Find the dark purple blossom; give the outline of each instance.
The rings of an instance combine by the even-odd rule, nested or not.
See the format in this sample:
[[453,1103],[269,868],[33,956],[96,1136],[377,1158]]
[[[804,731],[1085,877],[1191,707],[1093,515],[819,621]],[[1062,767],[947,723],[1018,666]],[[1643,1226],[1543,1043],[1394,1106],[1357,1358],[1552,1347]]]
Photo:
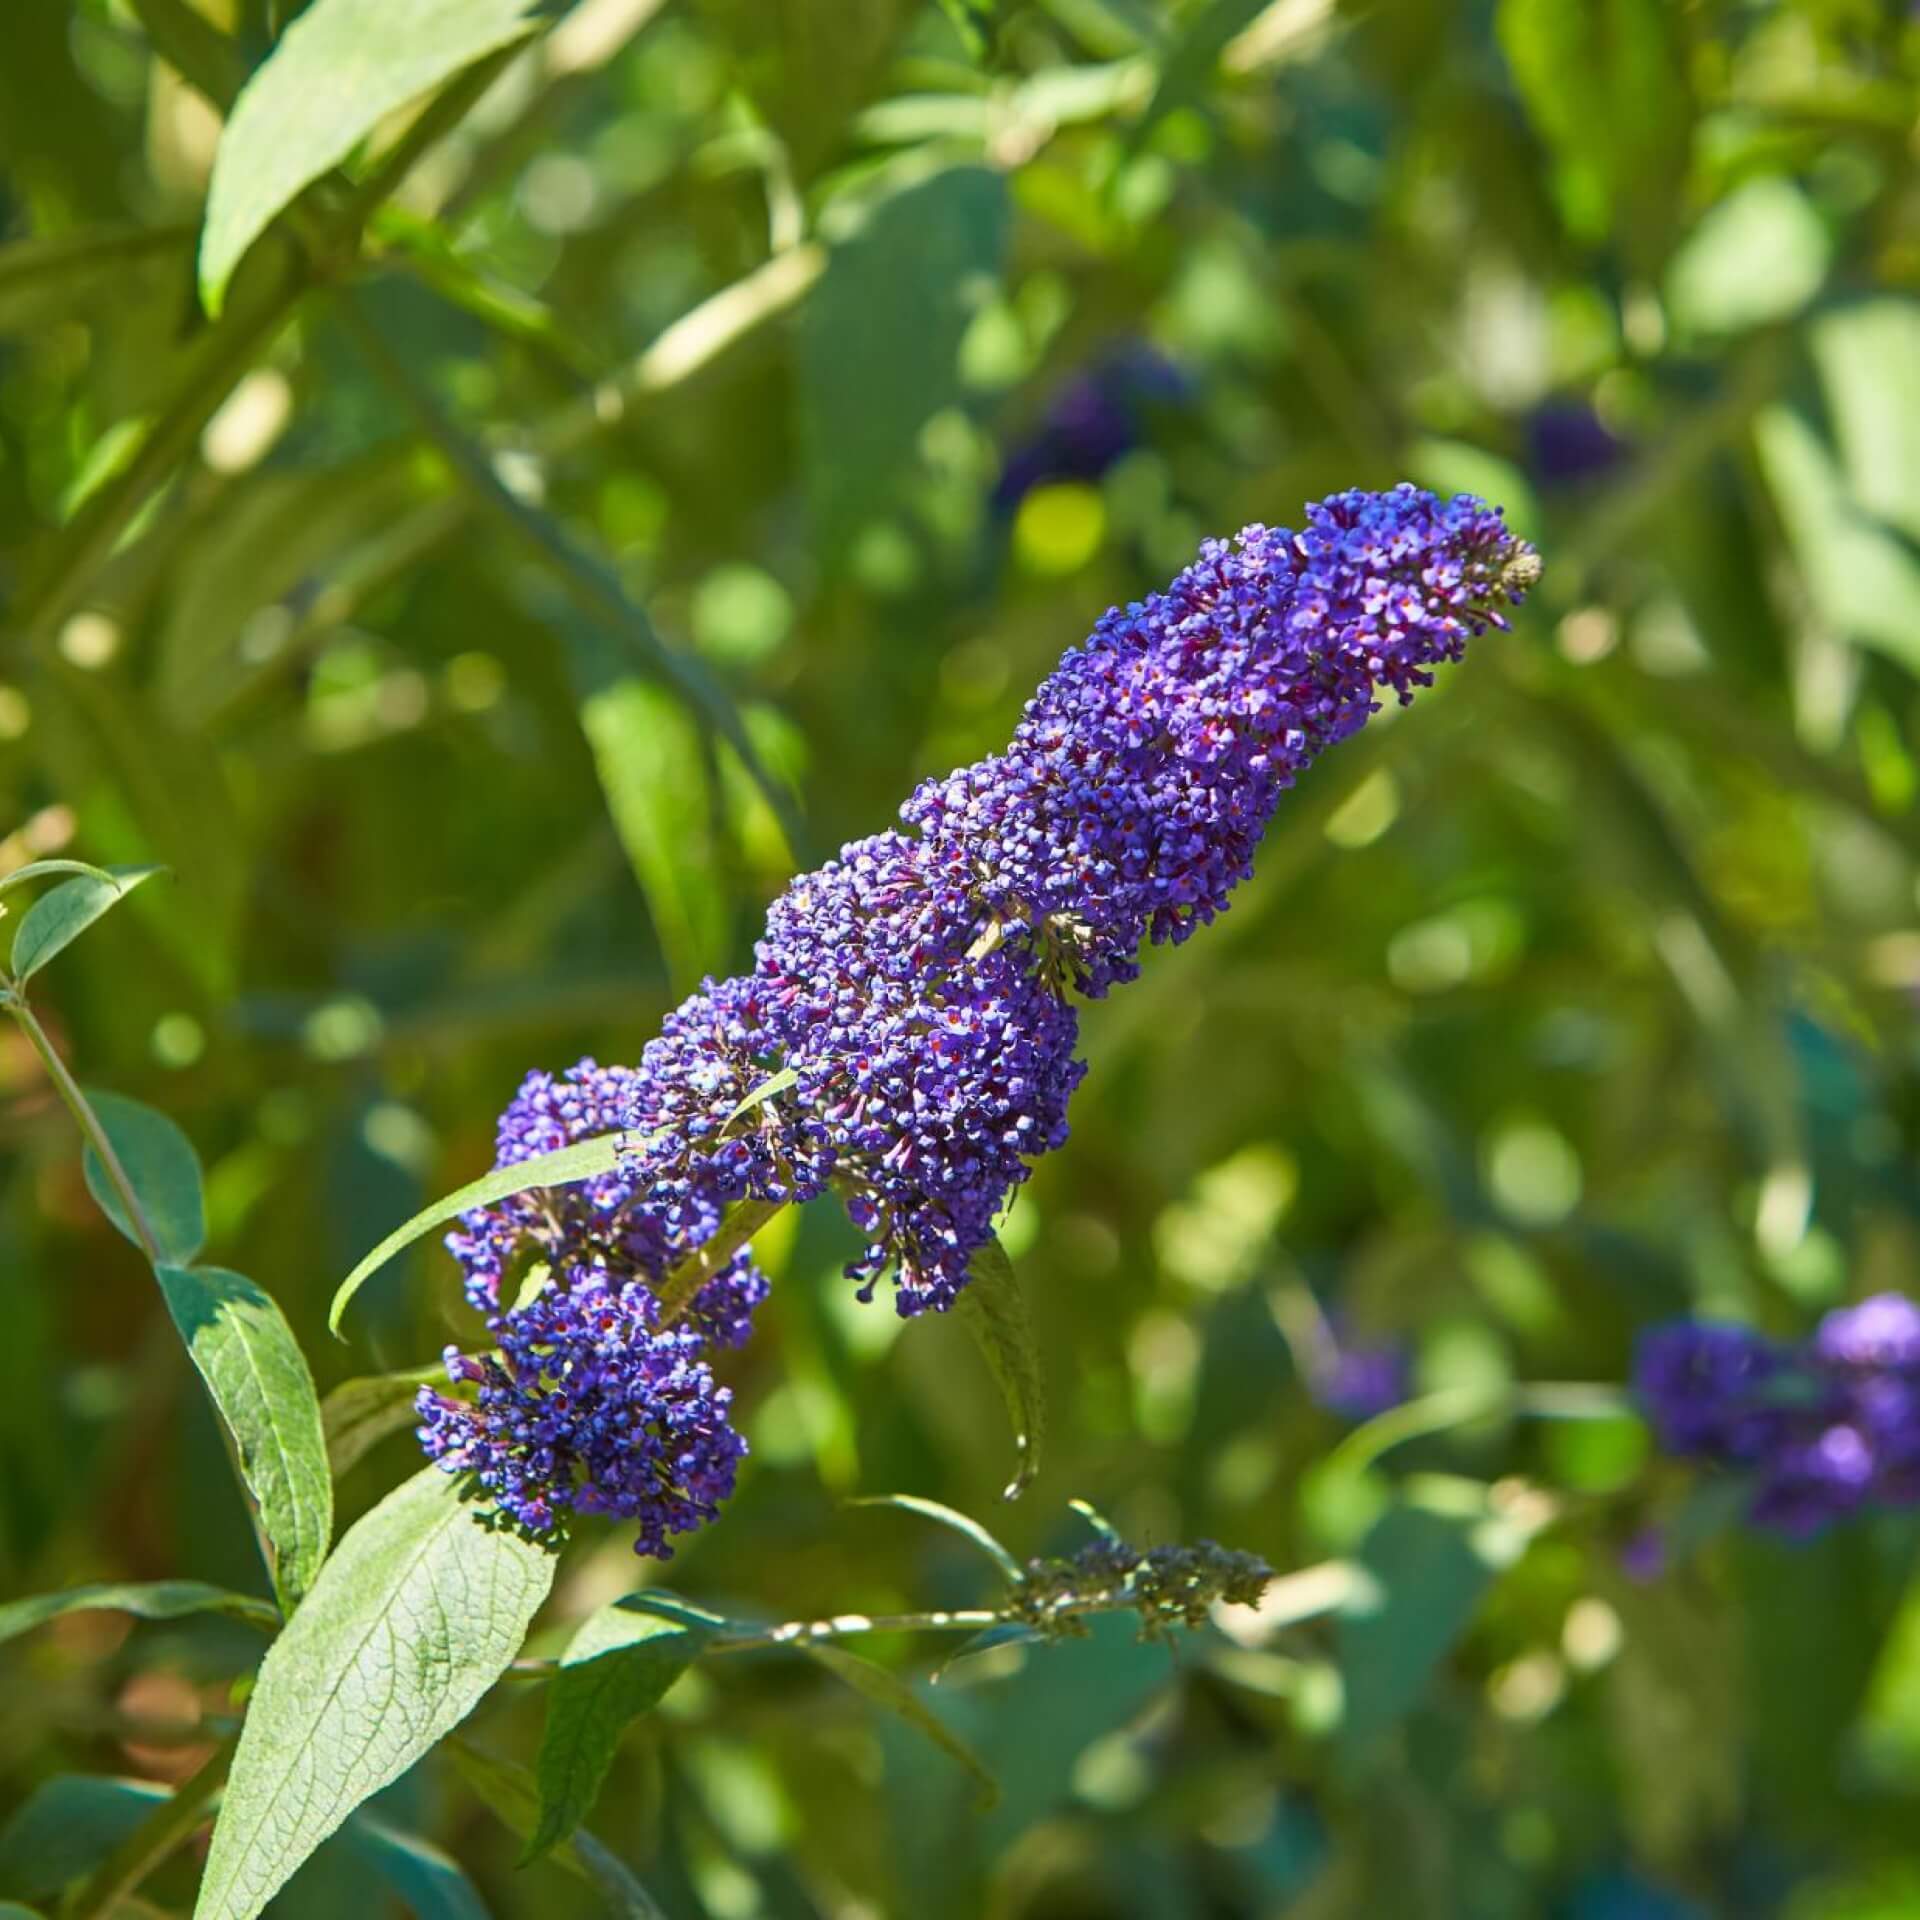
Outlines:
[[551,1286],[495,1322],[500,1354],[475,1360],[448,1353],[450,1379],[478,1388],[471,1401],[423,1387],[417,1402],[423,1448],[445,1471],[471,1473],[505,1513],[535,1532],[551,1529],[563,1508],[639,1520],[638,1552],[670,1558],[669,1537],[709,1521],[729,1494],[746,1445],[729,1423],[730,1390],[715,1385],[699,1333],[687,1327],[656,1330],[648,1294],[636,1286],[590,1284],[570,1290]]
[[[1253,525],[1232,541],[1211,541],[1165,593],[1111,612],[1035,694],[1007,751],[922,786],[902,810],[902,827],[856,842],[773,904],[751,974],[702,985],[629,1069],[584,1062],[564,1076],[530,1075],[499,1126],[498,1163],[508,1165],[592,1136],[624,1131],[633,1144],[614,1171],[576,1186],[539,1190],[466,1216],[450,1243],[504,1359],[462,1363],[479,1403],[426,1395],[423,1434],[434,1457],[474,1471],[528,1524],[544,1525],[566,1506],[640,1519],[645,1552],[724,1491],[740,1447],[695,1350],[740,1341],[766,1285],[741,1252],[719,1267],[672,1329],[661,1327],[660,1291],[716,1234],[735,1203],[783,1204],[836,1188],[869,1244],[849,1270],[867,1292],[891,1268],[901,1314],[950,1307],[1013,1190],[1067,1134],[1067,1104],[1082,1075],[1074,994],[1096,997],[1136,975],[1144,941],[1181,941],[1225,908],[1281,795],[1322,750],[1362,727],[1385,690],[1404,701],[1531,586],[1539,565],[1489,507],[1406,488],[1336,495],[1310,510],[1302,533]],[[664,1430],[665,1406],[710,1414],[685,1471],[618,1470],[618,1448]],[[511,1304],[538,1267],[545,1290]],[[631,1368],[611,1357],[621,1339],[632,1343]]]
[[1345,1419],[1358,1422],[1370,1420],[1404,1403],[1409,1396],[1411,1370],[1408,1352],[1398,1341],[1373,1344],[1335,1344],[1322,1363],[1308,1374],[1308,1389],[1316,1403]]
[[1663,1450],[1745,1473],[1753,1482],[1750,1516],[1757,1525],[1802,1538],[1865,1508],[1920,1506],[1920,1306],[1889,1293],[1826,1315],[1808,1342],[1783,1348],[1743,1328],[1683,1323],[1655,1329],[1644,1338],[1635,1364],[1636,1387]]
[[1156,411],[1177,406],[1187,398],[1191,384],[1185,373],[1150,344],[1136,341],[1114,349],[1062,385],[1053,395],[1033,432],[1010,450],[994,492],[995,507],[1010,510],[1034,488],[1051,481],[1093,481],[1140,443]]

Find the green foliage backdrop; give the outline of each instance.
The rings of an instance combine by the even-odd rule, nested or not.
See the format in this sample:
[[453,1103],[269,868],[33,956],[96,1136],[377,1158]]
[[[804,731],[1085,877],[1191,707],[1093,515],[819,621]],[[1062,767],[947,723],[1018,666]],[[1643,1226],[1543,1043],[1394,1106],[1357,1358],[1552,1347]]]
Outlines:
[[[856,1305],[835,1218],[784,1216],[759,1242],[776,1293],[732,1376],[754,1452],[737,1497],[664,1576],[707,1609],[755,1621],[980,1605],[992,1570],[966,1538],[850,1496],[910,1493],[983,1517],[1020,1557],[1079,1546],[1078,1495],[1146,1543],[1215,1537],[1296,1574],[1266,1615],[1166,1646],[1111,1618],[1064,1646],[986,1649],[930,1685],[949,1643],[881,1635],[855,1674],[763,1648],[700,1662],[651,1616],[598,1613],[641,1579],[625,1539],[591,1532],[563,1565],[529,1650],[650,1648],[569,1712],[646,1716],[615,1749],[590,1827],[526,1868],[543,1689],[515,1684],[342,1828],[269,1911],[863,1917],[1525,1915],[1883,1920],[1920,1912],[1920,1598],[1911,1520],[1869,1521],[1792,1548],[1741,1531],[1610,1399],[1643,1323],[1695,1311],[1797,1332],[1827,1306],[1912,1282],[1919,1240],[1920,30],[1894,0],[1191,0],[591,0],[544,11],[507,0],[13,0],[0,61],[0,873],[54,857],[162,873],[16,921],[42,1021],[81,1079],[175,1115],[205,1167],[204,1217],[171,1219],[167,1296],[94,1204],[67,1117],[26,1035],[0,1030],[0,1589],[172,1580],[135,1612],[64,1612],[0,1650],[0,1892],[49,1911],[229,1735],[269,1589],[180,1334],[264,1286],[328,1390],[470,1339],[450,1264],[429,1239],[375,1275],[330,1340],[333,1288],[403,1218],[491,1164],[493,1119],[528,1067],[632,1058],[688,985],[743,961],[767,899],[795,868],[884,823],[915,780],[1002,744],[1027,692],[1105,606],[1164,583],[1201,537],[1400,477],[1498,500],[1548,563],[1533,605],[1415,709],[1342,748],[1287,802],[1231,915],[1091,1014],[1073,1145],[1046,1162],[1007,1222],[1051,1396],[1049,1450],[1022,1499],[1000,1390],[961,1326]],[[1324,1314],[1348,1340],[1407,1344],[1417,1402],[1356,1434],[1305,1390]],[[418,1465],[372,1388],[331,1423],[342,1521],[359,1517]],[[114,1912],[190,1911],[197,1840]],[[294,1510],[320,1442],[298,1435],[248,1483]],[[1123,423],[1095,453],[1061,426],[1093,378]],[[1628,1575],[1650,1524],[1670,1538],[1662,1577]],[[193,1351],[229,1419],[230,1349]]]

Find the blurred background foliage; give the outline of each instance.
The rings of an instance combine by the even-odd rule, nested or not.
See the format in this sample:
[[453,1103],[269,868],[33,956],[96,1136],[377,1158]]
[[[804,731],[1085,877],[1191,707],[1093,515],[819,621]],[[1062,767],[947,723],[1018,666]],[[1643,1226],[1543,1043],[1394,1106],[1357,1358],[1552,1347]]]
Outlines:
[[[1231,916],[1091,1014],[1075,1139],[1022,1194],[1006,1233],[1033,1295],[1054,1399],[1050,1459],[1018,1506],[996,1507],[1012,1451],[994,1388],[961,1329],[853,1303],[842,1227],[811,1215],[761,1241],[777,1292],[734,1376],[754,1454],[737,1499],[665,1575],[681,1593],[764,1618],[974,1602],[980,1563],[953,1537],[845,1496],[910,1490],[986,1516],[1022,1554],[1076,1545],[1075,1494],[1148,1543],[1210,1535],[1297,1570],[1358,1550],[1374,1602],[1334,1623],[1139,1646],[1124,1620],[1063,1649],[1006,1650],[925,1687],[938,1647],[879,1645],[1001,1775],[986,1815],[946,1755],[779,1655],[705,1665],[626,1746],[594,1823],[675,1916],[1521,1916],[1879,1920],[1920,1913],[1920,1599],[1912,1519],[1856,1525],[1793,1549],[1731,1531],[1624,1419],[1555,1420],[1550,1382],[1620,1383],[1638,1325],[1693,1310],[1795,1331],[1842,1299],[1910,1285],[1919,1233],[1920,30],[1892,0],[1193,0],[586,0],[463,83],[430,142],[391,121],[346,171],[386,192],[355,247],[268,235],[214,324],[195,301],[193,253],[222,108],[298,6],[266,0],[13,0],[0,54],[0,868],[54,854],[171,866],[44,978],[41,1009],[83,1077],[176,1113],[208,1162],[213,1254],[266,1283],[306,1338],[321,1382],[424,1362],[466,1329],[446,1258],[418,1250],[368,1289],[346,1348],[323,1333],[329,1290],[385,1229],[490,1162],[492,1119],[528,1067],[632,1057],[703,970],[735,970],[785,876],[885,821],[916,779],[1003,743],[1025,695],[1105,605],[1162,584],[1202,536],[1401,476],[1501,501],[1548,562],[1519,629],[1330,759],[1286,805]],[[0,1032],[0,1578],[8,1593],[181,1572],[261,1590],[216,1433],[142,1266],[89,1204],[65,1115],[12,1030]],[[5,1652],[0,1806],[60,1773],[181,1778],[224,1712],[244,1627],[78,1616]],[[436,1761],[381,1803],[458,1858],[496,1915],[593,1913],[590,1891],[517,1847],[456,1770]],[[1316,1395],[1330,1340],[1399,1352],[1431,1411],[1360,1435]],[[555,1633],[644,1572],[609,1534],[571,1560],[548,1615]],[[390,1898],[334,1848],[273,1909],[332,1916]],[[477,1748],[526,1761],[538,1707],[509,1690],[470,1729]],[[400,1436],[353,1470],[349,1516],[413,1467]],[[188,1862],[152,1882],[144,1914],[190,1903]],[[45,1879],[0,1842],[0,1897]],[[338,177],[308,199],[323,226],[354,194]]]

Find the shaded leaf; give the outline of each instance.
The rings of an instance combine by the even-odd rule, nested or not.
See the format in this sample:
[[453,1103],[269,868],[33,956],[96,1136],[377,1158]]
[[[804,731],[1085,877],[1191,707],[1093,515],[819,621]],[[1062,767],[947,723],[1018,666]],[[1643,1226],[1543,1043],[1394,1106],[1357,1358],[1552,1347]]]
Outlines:
[[450,1478],[431,1466],[404,1484],[348,1531],[323,1568],[307,1600],[266,1656],[254,1690],[195,1910],[196,1920],[252,1920],[292,1872],[363,1800],[399,1776],[467,1715],[516,1654],[554,1576],[555,1556],[467,1504]]
[[969,1772],[976,1782],[976,1806],[985,1810],[999,1799],[999,1784],[975,1751],[925,1702],[908,1681],[884,1667],[830,1643],[802,1643],[799,1650],[872,1703],[912,1725]]
[[1044,1374],[1026,1297],[1013,1267],[998,1239],[991,1239],[973,1253],[969,1281],[958,1297],[954,1312],[974,1336],[1002,1392],[1014,1430],[1019,1468],[1002,1497],[1016,1499],[1037,1476],[1046,1434],[1047,1416]]
[[418,0],[396,9],[386,0],[317,0],[292,24],[239,92],[216,151],[199,254],[199,288],[208,313],[218,315],[232,274],[247,249],[300,192],[350,155],[386,117],[488,55],[532,33],[528,0]]
[[[163,1258],[179,1266],[191,1262],[205,1242],[205,1224],[199,1159],[186,1135],[167,1114],[115,1093],[90,1091],[86,1095],[134,1191]],[[141,1243],[102,1164],[89,1146],[84,1155],[83,1168],[90,1193],[119,1230],[137,1246]]]
[[645,1144],[628,1133],[610,1133],[497,1169],[435,1201],[390,1234],[356,1266],[336,1292],[329,1313],[329,1328],[337,1334],[350,1300],[367,1279],[396,1254],[435,1228],[461,1215],[537,1188],[577,1183],[613,1170],[624,1153]]
[[290,1614],[310,1588],[326,1556],[332,1533],[332,1486],[318,1400],[306,1359],[276,1302],[250,1280],[224,1269],[163,1266],[156,1271],[171,1315],[238,1450],[242,1474],[258,1506],[262,1530],[272,1550],[275,1587]]
[[800,393],[808,494],[825,543],[836,548],[891,501],[924,422],[958,394],[957,354],[974,306],[999,270],[1007,222],[1006,190],[1000,176],[982,167],[947,169],[882,201],[856,235],[836,249],[803,315],[800,351]]
[[581,1625],[566,1649],[550,1689],[545,1730],[536,1766],[540,1802],[539,1821],[521,1857],[524,1865],[573,1832],[591,1810],[623,1734],[634,1719],[650,1710],[702,1651],[711,1630],[697,1621],[642,1608],[630,1597],[601,1608]]
[[105,877],[86,872],[54,888],[34,903],[20,922],[13,939],[11,965],[14,978],[23,983],[125,898],[141,881],[163,870],[156,865],[109,868]]
[[62,858],[33,861],[0,876],[0,896],[16,886],[56,874],[74,874],[90,876],[97,880],[113,883],[114,877],[110,870],[84,862]]
[[415,1424],[414,1408],[420,1386],[445,1381],[445,1365],[437,1362],[428,1366],[347,1380],[330,1392],[321,1403],[321,1417],[329,1468],[337,1481],[380,1441]]
[[418,1920],[488,1920],[488,1910],[467,1875],[449,1855],[420,1836],[395,1827],[365,1810],[349,1819],[342,1838],[380,1873]]
[[0,1607],[0,1643],[67,1614],[87,1610],[116,1610],[150,1620],[169,1620],[206,1612],[220,1613],[273,1632],[280,1626],[280,1614],[268,1601],[197,1581],[180,1580],[145,1583],[97,1583],[18,1600]]
[[149,1818],[155,1807],[172,1798],[168,1789],[151,1783],[95,1776],[61,1775],[43,1782],[17,1807],[0,1830],[0,1895],[30,1899],[52,1894],[94,1867]]

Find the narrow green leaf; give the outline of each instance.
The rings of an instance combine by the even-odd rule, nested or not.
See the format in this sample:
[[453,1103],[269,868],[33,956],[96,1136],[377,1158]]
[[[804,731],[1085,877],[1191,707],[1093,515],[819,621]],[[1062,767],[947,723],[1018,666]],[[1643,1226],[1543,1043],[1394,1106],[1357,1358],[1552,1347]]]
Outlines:
[[[508,1829],[525,1839],[532,1834],[539,1820],[540,1792],[531,1772],[520,1764],[487,1752],[456,1736],[445,1749],[468,1786]],[[583,1828],[551,1849],[544,1858],[598,1888],[617,1920],[666,1920],[662,1910],[619,1858]]]
[[110,868],[104,876],[87,871],[53,889],[34,903],[19,923],[12,945],[12,971],[16,981],[25,982],[121,901],[142,881],[163,869],[156,865]]
[[798,1083],[798,1070],[790,1066],[781,1069],[758,1084],[735,1107],[724,1124],[729,1127],[737,1120]]
[[240,91],[217,146],[199,255],[200,291],[208,313],[218,315],[233,272],[251,244],[300,192],[346,158],[386,117],[485,57],[533,33],[528,0],[413,0],[402,8],[386,0],[318,0],[293,22]]
[[41,1920],[41,1917],[35,1910],[9,1900],[0,1902],[0,1920]]
[[715,797],[711,761],[701,723],[680,696],[634,672],[634,655],[597,626],[568,619],[565,630],[582,725],[614,826],[646,903],[671,974],[684,990],[720,964],[725,952],[728,914],[715,856]]
[[13,870],[0,877],[0,896],[17,886],[55,874],[83,875],[108,884],[118,884],[111,870],[79,861],[61,858],[34,861]]
[[348,1380],[331,1391],[320,1404],[329,1469],[337,1481],[381,1440],[414,1424],[414,1408],[420,1386],[445,1382],[445,1366],[437,1361],[429,1366]]
[[876,1706],[893,1713],[925,1735],[972,1775],[977,1785],[976,1804],[983,1811],[999,1800],[999,1784],[972,1747],[948,1726],[907,1681],[886,1668],[830,1643],[803,1643],[798,1649]]
[[1021,1565],[1011,1552],[979,1522],[967,1515],[933,1500],[907,1494],[891,1494],[857,1498],[847,1503],[859,1507],[880,1506],[893,1507],[926,1517],[962,1535],[983,1550],[1011,1581],[1022,1577]]
[[467,1875],[453,1859],[426,1839],[395,1827],[363,1810],[348,1820],[342,1835],[348,1845],[380,1873],[417,1920],[488,1920],[488,1910]]
[[348,1531],[260,1668],[195,1910],[195,1920],[252,1920],[293,1871],[363,1800],[399,1776],[467,1715],[516,1655],[554,1576],[555,1555],[464,1502],[454,1482],[431,1466],[403,1485]]
[[1005,1251],[997,1240],[990,1240],[972,1256],[970,1281],[957,1298],[955,1314],[971,1330],[1002,1392],[1014,1430],[1019,1467],[1004,1492],[1003,1499],[1017,1499],[1038,1473],[1046,1432],[1047,1416],[1044,1373],[1024,1291]]
[[290,1614],[311,1587],[326,1556],[332,1533],[332,1486],[319,1404],[307,1362],[277,1303],[250,1280],[224,1269],[163,1266],[156,1272],[171,1315],[238,1450],[242,1474],[258,1506],[262,1530],[273,1553],[275,1585],[284,1609]]
[[94,1776],[60,1775],[41,1783],[14,1811],[0,1830],[0,1896],[30,1900],[54,1893],[98,1864],[172,1795],[166,1788],[143,1782]]
[[536,1764],[540,1801],[539,1821],[522,1854],[523,1866],[572,1833],[592,1809],[623,1733],[635,1718],[649,1711],[702,1651],[710,1631],[696,1622],[642,1609],[630,1596],[600,1609],[582,1624],[567,1647],[551,1687],[544,1735]]
[[221,1613],[273,1632],[280,1626],[280,1613],[267,1601],[197,1581],[182,1580],[147,1583],[98,1583],[22,1599],[0,1606],[0,1644],[66,1614],[89,1610],[119,1611],[147,1620],[169,1620],[206,1612]]
[[834,549],[892,504],[924,423],[959,394],[958,351],[975,306],[998,273],[1009,219],[1003,178],[985,167],[958,167],[938,173],[878,204],[858,233],[836,248],[802,316],[799,378],[807,492],[824,544]]
[[389,1235],[356,1266],[336,1292],[329,1313],[329,1329],[338,1334],[348,1304],[364,1282],[396,1254],[435,1228],[460,1215],[537,1188],[573,1184],[613,1170],[624,1152],[636,1150],[646,1143],[629,1133],[609,1133],[549,1153],[501,1167],[431,1204]]
[[[163,1257],[174,1265],[189,1265],[205,1242],[205,1226],[200,1164],[190,1140],[169,1116],[134,1100],[109,1092],[88,1090],[87,1096],[136,1194]],[[88,1148],[83,1157],[83,1169],[89,1191],[120,1232],[137,1246],[141,1243],[98,1157]]]

